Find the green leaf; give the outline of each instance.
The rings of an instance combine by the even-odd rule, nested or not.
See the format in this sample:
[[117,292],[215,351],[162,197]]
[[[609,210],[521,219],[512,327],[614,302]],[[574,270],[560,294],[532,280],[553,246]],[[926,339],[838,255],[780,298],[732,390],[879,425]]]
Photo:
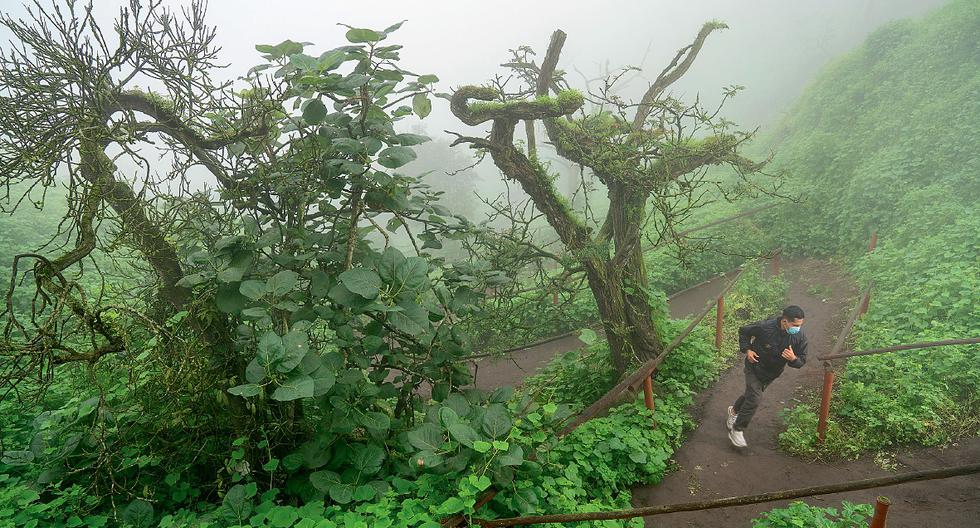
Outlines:
[[323,271],[318,270],[311,273],[310,288],[310,294],[316,298],[321,298],[327,295],[330,285],[329,276]]
[[282,461],[283,469],[287,472],[292,472],[296,470],[302,466],[304,458],[302,454],[298,453],[292,453],[285,456]]
[[366,428],[381,432],[386,432],[390,427],[390,418],[386,414],[378,412],[368,412],[361,416],[360,423]]
[[597,340],[597,334],[591,329],[586,328],[580,330],[579,334],[578,339],[587,345],[593,345]]
[[334,69],[345,61],[344,60],[347,56],[347,52],[342,50],[331,50],[321,54],[318,60],[318,66],[321,70],[326,71]]
[[266,292],[266,285],[264,281],[256,280],[247,280],[242,282],[239,288],[240,293],[252,300],[257,300],[263,297]]
[[422,75],[418,77],[418,82],[422,84],[429,84],[434,83],[439,81],[439,78],[435,75],[429,74],[425,74],[427,75]]
[[390,313],[389,320],[396,329],[407,334],[414,336],[421,334],[428,328],[428,311],[419,305],[405,301],[400,301],[398,305],[403,310],[401,311]]
[[224,497],[222,503],[237,519],[242,520],[248,516],[252,509],[252,503],[247,499],[245,486],[241,484],[236,484],[230,488]]
[[289,372],[299,365],[309,350],[309,336],[304,332],[292,329],[282,338],[283,348],[282,358],[276,369],[284,373]]
[[318,66],[318,61],[311,56],[301,53],[296,53],[289,55],[289,63],[299,69],[304,70],[315,70]]
[[416,115],[421,119],[423,119],[431,113],[431,102],[427,95],[419,93],[415,95],[412,100],[412,108]]
[[253,384],[261,382],[266,377],[266,371],[262,364],[260,363],[259,358],[253,358],[246,368],[245,376],[247,381]]
[[498,457],[497,460],[502,466],[518,466],[524,463],[524,455],[522,447],[513,444],[506,453]]
[[459,415],[452,408],[448,407],[441,407],[438,412],[440,422],[442,426],[447,428],[453,425],[461,422]]
[[470,475],[468,480],[470,484],[474,486],[477,490],[481,491],[485,490],[491,486],[491,481],[489,477],[485,475]]
[[122,514],[122,518],[123,522],[127,523],[133,528],[148,528],[153,525],[154,515],[154,507],[149,503],[140,499],[135,499],[127,505]]
[[512,422],[506,408],[501,404],[492,404],[487,409],[483,416],[482,425],[482,429],[486,434],[495,439],[507,437],[509,434],[512,426]]
[[79,404],[78,413],[78,419],[84,418],[93,412],[98,406],[101,399],[99,396],[94,396],[96,397],[89,398],[83,401]]
[[270,330],[265,332],[258,342],[258,358],[262,366],[267,366],[282,358],[284,352],[284,348],[282,340],[275,332]]
[[297,43],[290,40],[286,40],[275,46],[269,45],[256,45],[255,48],[259,52],[270,55],[274,58],[279,58],[297,53],[301,53],[303,49],[303,44]]
[[421,144],[432,140],[427,136],[422,135],[407,133],[397,134],[395,137],[399,144],[403,146],[411,146]]
[[327,114],[327,107],[318,99],[312,99],[307,102],[303,108],[302,113],[303,120],[309,124],[316,125],[323,121]]
[[288,379],[275,390],[272,395],[272,399],[279,401],[290,401],[302,398],[312,398],[314,395],[314,379],[308,375],[300,375],[293,378]]
[[436,513],[443,515],[447,515],[457,513],[463,511],[466,507],[464,502],[458,497],[451,497],[447,499],[440,505],[436,509]]
[[368,444],[370,445],[359,446],[351,460],[353,467],[363,474],[373,474],[379,471],[386,457],[385,451],[376,444]]
[[247,398],[257,396],[260,392],[260,386],[253,383],[249,383],[229,388],[228,391],[231,394]]
[[319,490],[327,493],[331,487],[341,483],[340,477],[337,473],[330,471],[322,470],[324,471],[317,471],[310,474],[310,480],[313,486]]
[[416,291],[422,290],[428,283],[428,265],[425,259],[418,257],[408,257],[397,268],[396,273],[396,277],[404,286]]
[[333,372],[329,370],[327,366],[322,366],[311,374],[314,380],[314,397],[318,397],[328,393],[335,384],[336,382],[336,376]]
[[377,492],[377,490],[372,486],[366,484],[358,486],[354,491],[353,499],[359,501],[368,501],[374,498]]
[[429,450],[425,450],[418,453],[412,457],[411,464],[413,467],[422,468],[433,468],[439,466],[444,462],[444,458],[440,455]]
[[436,425],[429,423],[424,423],[417,429],[407,433],[407,437],[410,443],[416,448],[423,451],[438,451],[441,447],[444,441],[441,429]]
[[479,440],[473,442],[473,449],[480,453],[485,453],[489,452],[492,447],[492,444],[485,441]]
[[284,295],[294,288],[297,283],[298,275],[296,272],[289,270],[284,270],[277,273],[272,277],[269,280],[266,286],[268,292],[278,297]]
[[340,504],[348,504],[353,498],[353,494],[354,486],[351,484],[334,484],[329,490],[329,495],[331,499]]
[[449,426],[448,428],[450,436],[461,444],[468,447],[473,447],[473,442],[479,440],[480,438],[476,431],[468,425],[463,423],[459,423]]
[[217,291],[215,298],[216,307],[223,312],[231,314],[237,314],[244,308],[247,302],[246,297],[239,293],[239,283],[225,283],[219,285]]
[[367,299],[373,299],[378,295],[380,287],[382,283],[378,274],[373,271],[362,268],[355,268],[341,273],[339,277],[340,283],[344,285],[348,290]]
[[389,247],[384,250],[378,263],[377,268],[379,276],[384,282],[389,283],[395,282],[396,272],[400,265],[406,260],[401,251],[393,247]]
[[381,151],[378,156],[378,161],[382,166],[393,169],[400,167],[416,159],[417,155],[413,149],[402,146],[392,146]]
[[382,39],[382,35],[375,31],[369,29],[357,28],[353,28],[346,33],[346,37],[349,42],[356,43],[364,43],[377,42]]

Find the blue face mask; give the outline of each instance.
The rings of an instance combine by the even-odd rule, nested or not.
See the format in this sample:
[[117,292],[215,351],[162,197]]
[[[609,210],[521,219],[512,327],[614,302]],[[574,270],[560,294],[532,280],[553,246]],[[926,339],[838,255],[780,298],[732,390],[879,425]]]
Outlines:
[[797,334],[800,332],[801,328],[796,326],[791,326],[786,329],[788,334],[793,335]]

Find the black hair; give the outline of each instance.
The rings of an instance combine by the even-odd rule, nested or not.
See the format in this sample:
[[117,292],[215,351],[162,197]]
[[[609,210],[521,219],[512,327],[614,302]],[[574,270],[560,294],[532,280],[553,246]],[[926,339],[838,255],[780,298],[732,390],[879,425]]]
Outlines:
[[786,319],[791,321],[804,318],[804,313],[802,309],[798,306],[794,305],[786,306],[782,311],[782,317]]

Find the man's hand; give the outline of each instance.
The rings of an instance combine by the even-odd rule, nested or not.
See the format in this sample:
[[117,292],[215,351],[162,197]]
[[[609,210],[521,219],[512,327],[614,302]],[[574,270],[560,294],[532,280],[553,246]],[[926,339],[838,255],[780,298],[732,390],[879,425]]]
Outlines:
[[789,361],[795,361],[797,358],[792,348],[792,345],[791,345],[783,351],[781,355],[785,359]]
[[758,356],[755,352],[751,350],[747,350],[747,356],[748,360],[752,363],[756,363],[759,361]]

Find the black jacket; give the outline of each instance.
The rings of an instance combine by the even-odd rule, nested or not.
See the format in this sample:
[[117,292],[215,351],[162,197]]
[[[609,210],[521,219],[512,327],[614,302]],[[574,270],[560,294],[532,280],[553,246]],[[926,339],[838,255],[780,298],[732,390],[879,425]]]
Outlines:
[[[780,328],[779,318],[775,317],[740,327],[739,332],[739,350],[744,354],[750,349],[760,356],[758,363],[749,362],[747,356],[745,362],[763,382],[770,382],[780,375],[787,364],[792,367],[799,368],[803,367],[806,361],[807,340],[802,330],[795,335],[791,335]],[[791,345],[797,359],[791,362],[781,357],[782,351]]]

